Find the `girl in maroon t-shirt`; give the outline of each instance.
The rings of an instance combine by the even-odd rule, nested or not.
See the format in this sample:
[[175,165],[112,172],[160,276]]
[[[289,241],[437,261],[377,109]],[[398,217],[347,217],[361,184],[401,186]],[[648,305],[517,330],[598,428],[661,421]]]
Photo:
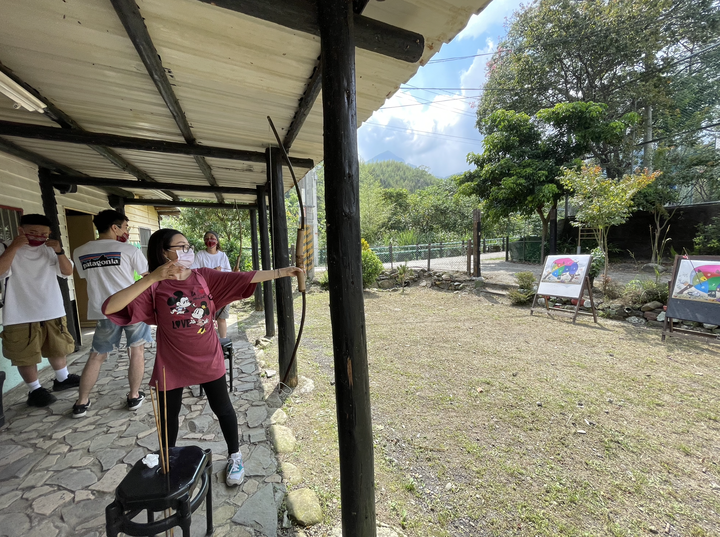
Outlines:
[[[194,258],[194,253],[186,237],[174,229],[160,229],[151,236],[148,243],[148,261],[150,274],[129,287],[109,297],[103,305],[103,313],[116,324],[125,325],[143,322],[157,326],[157,353],[150,383],[153,387],[157,381],[167,389],[168,439],[169,447],[174,447],[177,439],[183,387],[201,384],[206,394],[211,408],[218,418],[223,434],[228,446],[229,461],[226,481],[228,485],[236,485],[242,482],[244,471],[240,454],[237,417],[227,391],[224,356],[216,333],[211,326],[216,310],[234,301],[252,296],[257,283],[284,277],[302,274],[302,268],[291,267],[269,271],[245,272],[222,272],[210,269],[189,270]],[[164,397],[160,397],[161,407],[160,415],[164,425]]]

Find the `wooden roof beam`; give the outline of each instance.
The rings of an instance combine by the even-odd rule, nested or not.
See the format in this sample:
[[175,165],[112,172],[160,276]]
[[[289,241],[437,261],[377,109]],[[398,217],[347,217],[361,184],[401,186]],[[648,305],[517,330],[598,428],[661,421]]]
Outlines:
[[[65,129],[69,129],[85,131],[76,121],[63,111],[58,108],[33,87],[28,84],[18,76],[10,69],[0,62],[0,71],[46,105],[44,115]],[[138,180],[152,182],[156,181],[154,178],[128,161],[116,152],[106,147],[95,145],[87,145],[92,149],[105,158],[118,168],[125,172],[135,176]],[[171,192],[163,192],[172,199],[179,199]]]
[[[320,33],[316,0],[198,0],[204,3],[234,11],[319,37]],[[414,63],[420,60],[424,51],[424,37],[420,34],[387,24],[355,13],[353,18],[354,22],[354,38],[356,47],[407,62]],[[363,2],[356,2],[356,7],[360,7]],[[118,0],[112,0],[114,4]]]
[[[154,45],[135,0],[110,0],[126,31],[155,85],[171,113],[188,146],[197,144],[184,112],[173,90],[161,61],[160,57]],[[193,155],[197,164],[208,183],[213,186],[218,186],[210,166],[203,156]],[[222,194],[215,193],[218,202],[224,202]]]
[[[299,133],[306,119],[310,113],[319,94],[321,89],[321,84],[322,64],[319,58],[318,63],[311,76],[305,91],[299,101],[296,113],[292,120],[285,137],[283,140],[283,145],[288,152]],[[357,14],[361,14],[369,0],[353,0],[353,11]]]
[[[6,153],[17,157],[32,163],[36,165],[40,168],[44,168],[55,172],[59,174],[65,174],[63,177],[70,179],[72,177],[86,177],[83,173],[36,153],[21,147],[8,140],[0,138],[0,150]],[[98,187],[107,192],[107,193],[129,198],[135,197],[133,193],[116,187]]]
[[[123,149],[207,157],[265,164],[265,152],[259,152],[200,145],[190,145],[182,143],[159,140],[74,130],[4,121],[0,121],[0,135],[86,145],[91,144]],[[310,169],[315,166],[312,159],[290,157],[294,167]]]
[[252,209],[256,208],[256,204],[238,204],[214,202],[205,203],[198,201],[183,201],[175,202],[170,200],[154,199],[144,199],[136,198],[124,200],[125,205],[132,205],[166,207],[187,207],[204,208],[227,209],[233,210],[238,209]]
[[53,175],[48,178],[52,184],[70,184],[87,186],[123,188],[141,190],[157,190],[164,189],[175,190],[181,192],[205,192],[242,195],[246,195],[256,197],[257,193],[256,187],[248,188],[238,187],[200,185],[191,185],[179,183],[153,183],[96,177],[69,177],[65,175]]

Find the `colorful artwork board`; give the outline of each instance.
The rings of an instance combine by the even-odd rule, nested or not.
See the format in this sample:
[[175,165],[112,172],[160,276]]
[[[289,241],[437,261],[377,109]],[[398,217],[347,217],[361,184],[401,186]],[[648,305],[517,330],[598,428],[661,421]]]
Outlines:
[[592,259],[591,255],[553,255],[546,258],[545,264],[541,275],[537,293],[539,295],[574,298],[580,298],[583,289],[583,285]]
[[670,287],[670,295],[668,302],[667,315],[672,318],[693,321],[710,324],[720,324],[720,257],[714,256],[677,256]]

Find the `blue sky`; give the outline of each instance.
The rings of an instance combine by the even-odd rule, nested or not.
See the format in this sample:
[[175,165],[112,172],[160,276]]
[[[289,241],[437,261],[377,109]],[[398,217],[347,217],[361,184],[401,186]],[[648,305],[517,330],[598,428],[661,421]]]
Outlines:
[[[473,105],[480,95],[479,91],[412,90],[409,86],[420,88],[479,88],[485,85],[486,63],[505,32],[504,23],[521,4],[521,0],[493,0],[481,14],[472,17],[466,27],[452,42],[445,44],[428,65],[420,68],[417,74],[363,124],[358,131],[358,145],[361,159],[368,160],[388,150],[414,166],[426,165],[435,176],[444,177],[470,169],[465,159],[469,152],[481,152],[481,136],[475,126],[476,119]],[[443,59],[478,55],[484,55],[457,61],[436,62]]]

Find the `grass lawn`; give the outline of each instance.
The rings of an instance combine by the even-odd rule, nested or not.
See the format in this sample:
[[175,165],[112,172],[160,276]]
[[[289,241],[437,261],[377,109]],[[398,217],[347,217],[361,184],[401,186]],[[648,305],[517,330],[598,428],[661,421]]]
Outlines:
[[[720,536],[720,405],[719,388],[720,347],[677,338],[662,344],[659,330],[634,328],[630,324],[582,318],[574,326],[570,320],[529,315],[528,309],[509,306],[493,295],[456,294],[414,287],[405,292],[365,292],[365,301],[375,453],[376,505],[378,521],[401,529],[408,536],[639,536],[643,535]],[[340,495],[329,302],[328,292],[309,293],[307,322],[298,357],[298,372],[315,383],[310,394],[292,394],[284,408],[298,440],[296,451],[281,458],[300,467],[304,481],[294,487],[312,487],[318,494],[324,507],[325,523],[305,530],[307,536],[327,536],[340,522]],[[244,310],[238,316],[251,341],[264,334],[262,314]],[[277,345],[268,351],[268,367],[277,368]]]

